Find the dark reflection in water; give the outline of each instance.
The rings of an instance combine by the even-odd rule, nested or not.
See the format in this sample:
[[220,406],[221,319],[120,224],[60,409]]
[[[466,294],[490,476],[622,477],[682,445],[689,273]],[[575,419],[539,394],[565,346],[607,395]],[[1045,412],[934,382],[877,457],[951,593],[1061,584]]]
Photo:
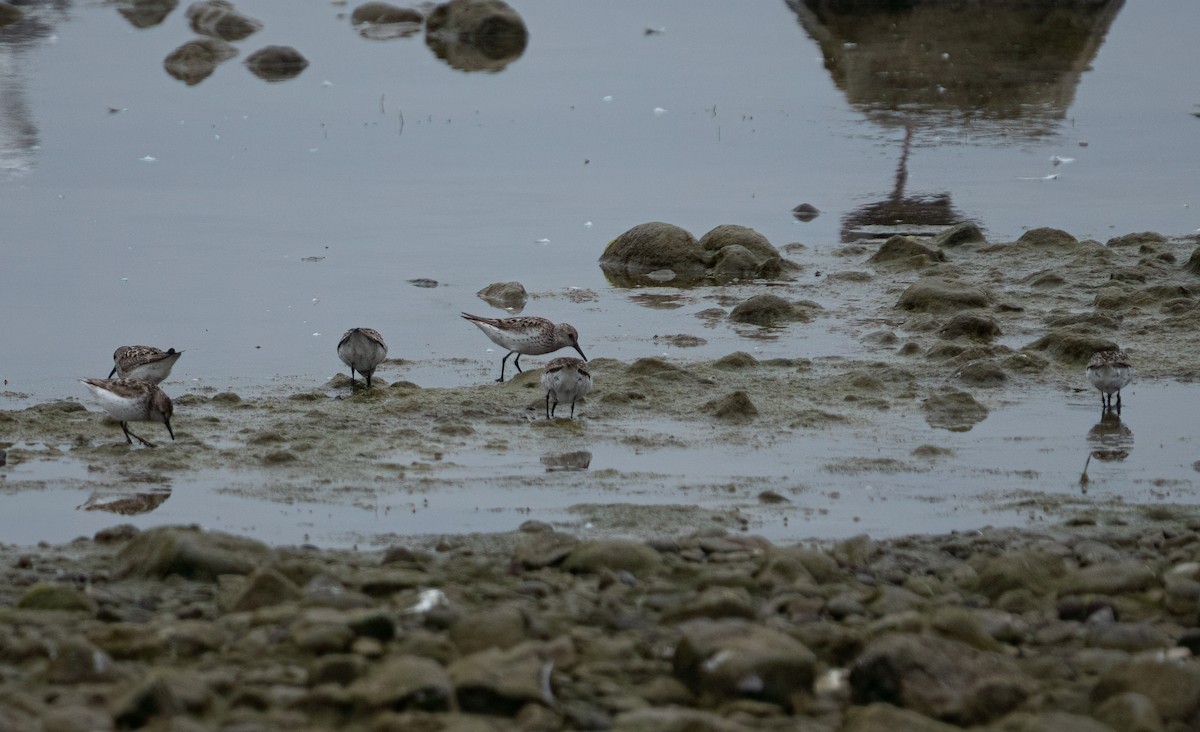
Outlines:
[[197,84],[212,74],[220,63],[236,56],[237,50],[233,45],[216,38],[203,38],[187,42],[174,50],[164,60],[164,68],[168,74],[190,86]]
[[123,515],[136,515],[148,513],[156,509],[170,497],[173,492],[169,489],[136,493],[93,493],[84,504],[78,506],[76,510],[95,511],[103,511]]
[[1119,414],[1111,411],[1105,411],[1099,422],[1091,428],[1087,434],[1087,440],[1091,457],[1097,460],[1106,461],[1121,461],[1128,457],[1133,448],[1134,436],[1129,426],[1121,420]]
[[952,224],[962,219],[953,209],[948,193],[907,197],[904,192],[908,157],[915,138],[947,134],[998,145],[1053,136],[1072,103],[1082,73],[1088,69],[1125,0],[998,0],[986,3],[956,3],[943,0],[785,0],[806,32],[818,43],[833,81],[854,108],[882,127],[904,129],[904,144],[893,194],[881,202],[862,207],[845,219],[842,239],[861,238],[863,228],[902,225],[926,226]]
[[565,453],[552,453],[541,456],[540,461],[545,467],[547,472],[566,471],[582,471],[589,468],[593,453],[586,451],[574,451]]
[[961,222],[965,218],[952,205],[949,193],[909,196],[905,194],[908,175],[907,167],[912,145],[913,130],[910,126],[905,132],[900,159],[897,166],[895,184],[889,198],[862,206],[848,213],[843,219],[841,239],[844,243],[895,232],[898,227],[903,227],[906,233],[923,233],[924,229],[932,227],[938,229]]
[[437,56],[453,68],[462,71],[501,71],[523,54],[528,41],[528,32],[522,17],[501,0],[484,1],[452,0],[435,8],[426,19],[426,44]]
[[69,4],[66,0],[54,0],[50,2],[25,4],[20,7],[20,17],[0,28],[0,175],[23,175],[34,169],[39,140],[38,131],[26,98],[23,55],[51,36],[57,23],[67,19]]
[[178,0],[118,0],[114,3],[119,14],[136,28],[148,28],[160,25],[178,4]]

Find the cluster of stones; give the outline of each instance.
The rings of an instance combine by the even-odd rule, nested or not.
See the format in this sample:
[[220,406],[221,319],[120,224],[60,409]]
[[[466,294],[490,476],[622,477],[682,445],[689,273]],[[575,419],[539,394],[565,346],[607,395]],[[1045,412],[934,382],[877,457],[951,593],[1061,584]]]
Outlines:
[[702,532],[674,541],[582,541],[532,521],[514,535],[453,539],[427,549],[397,547],[375,554],[267,546],[249,539],[185,528],[111,529],[67,547],[26,552],[0,547],[0,730],[111,730],[537,730],[586,729],[737,732],[750,729],[948,732],[952,729],[1181,732],[1200,728],[1200,628],[1200,525],[1159,511],[1136,529],[1088,522],[1038,533],[1003,530],[878,542],[859,537],[827,547],[777,546],[751,535]]
[[[350,17],[351,23],[362,36],[374,40],[387,40],[415,35],[425,25],[427,45],[441,58],[460,70],[499,70],[523,53],[529,36],[523,19],[502,0],[451,0],[431,8],[427,18],[420,10],[379,2],[367,2],[355,8]],[[186,16],[191,30],[201,36],[177,47],[164,60],[164,67],[170,75],[190,85],[198,84],[212,74],[221,63],[236,56],[239,50],[232,44],[260,31],[264,24],[239,12],[229,0],[200,0],[187,7]],[[252,73],[266,81],[281,81],[296,77],[308,66],[308,60],[292,46],[269,45],[246,57],[245,64]],[[174,8],[178,0],[153,0],[122,6],[121,11],[137,28],[160,24]],[[7,17],[0,3],[0,25]]]
[[607,279],[619,286],[669,284],[673,286],[686,286],[758,279],[778,279],[799,269],[797,265],[782,258],[778,250],[762,235],[751,228],[735,225],[722,225],[711,230],[698,240],[688,231],[671,223],[649,222],[633,227],[609,243],[599,261]]

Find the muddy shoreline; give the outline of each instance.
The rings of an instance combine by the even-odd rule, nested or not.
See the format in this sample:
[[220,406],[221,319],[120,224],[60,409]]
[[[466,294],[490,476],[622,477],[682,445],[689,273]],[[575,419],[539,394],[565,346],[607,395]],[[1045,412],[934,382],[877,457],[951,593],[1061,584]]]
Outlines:
[[[1035,528],[986,528],[876,540],[864,535],[823,542],[804,541],[803,515],[818,522],[813,488],[847,475],[944,483],[959,476],[950,439],[976,431],[992,411],[1033,399],[1088,399],[1080,372],[1092,348],[1120,345],[1133,354],[1142,380],[1185,384],[1195,379],[1198,352],[1196,242],[1143,234],[1099,244],[1040,229],[1011,244],[847,246],[833,253],[842,265],[769,288],[804,307],[811,323],[745,327],[753,339],[797,327],[833,328],[858,340],[866,355],[761,359],[741,350],[713,360],[595,358],[596,387],[573,420],[544,420],[536,368],[510,381],[432,389],[406,381],[407,362],[385,363],[372,390],[351,390],[343,376],[314,389],[250,398],[212,388],[175,392],[177,441],[155,450],[128,448],[114,424],[73,398],[0,413],[6,442],[5,498],[50,488],[59,478],[20,478],[22,469],[77,463],[79,487],[113,494],[109,512],[154,519],[154,495],[214,470],[234,498],[241,492],[270,502],[367,505],[397,491],[418,505],[479,483],[497,492],[582,485],[595,494],[571,521],[547,523],[533,510],[508,534],[408,531],[353,538],[389,548],[375,552],[281,545],[195,528],[114,526],[67,544],[0,545],[0,729],[346,730],[885,730],[1187,730],[1199,726],[1200,508],[1171,501],[1188,486],[1151,481],[1164,497],[1151,505],[1074,498],[1015,465],[1030,487],[1013,500],[1048,518]],[[775,456],[841,429],[854,448],[813,462],[805,475],[704,477],[701,462],[691,466],[690,492],[638,505],[629,498],[666,475],[589,466],[593,451]],[[756,291],[753,284],[671,294],[702,323],[722,318]],[[545,471],[496,477],[495,468],[511,460],[537,460]],[[790,520],[789,540],[763,538],[761,530]],[[897,436],[900,425],[923,424],[917,442]]]

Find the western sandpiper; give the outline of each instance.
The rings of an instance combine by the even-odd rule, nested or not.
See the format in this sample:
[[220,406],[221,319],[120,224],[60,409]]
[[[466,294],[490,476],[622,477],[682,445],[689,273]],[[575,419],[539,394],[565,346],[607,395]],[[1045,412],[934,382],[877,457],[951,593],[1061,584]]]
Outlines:
[[572,420],[574,416],[576,400],[590,392],[593,382],[585,361],[572,357],[560,357],[548,362],[540,381],[546,390],[546,419],[551,419],[558,404],[570,401]]
[[505,318],[491,318],[472,315],[464,312],[461,316],[479,327],[493,342],[509,351],[502,359],[501,373],[498,382],[503,382],[507,358],[515,353],[514,365],[520,374],[519,359],[521,355],[540,355],[550,353],[566,347],[574,348],[586,362],[586,357],[578,344],[579,335],[574,327],[566,323],[556,324],[545,318],[533,316],[525,316]]
[[171,348],[166,351],[153,347],[136,345],[134,346],[120,346],[113,354],[114,366],[109,375],[110,380],[115,374],[118,378],[143,380],[153,384],[159,384],[168,377],[176,361],[184,353]]
[[131,421],[161,422],[165,425],[173,441],[175,438],[170,424],[173,408],[171,400],[158,386],[147,381],[131,379],[79,379],[93,394],[102,408],[119,421],[128,443],[132,444],[132,436],[144,445],[152,448],[156,445],[133,433],[128,428],[127,423]]
[[1091,358],[1086,368],[1086,374],[1090,382],[1101,392],[1103,410],[1112,410],[1112,397],[1115,392],[1117,398],[1116,409],[1119,414],[1121,406],[1120,390],[1131,382],[1134,374],[1134,370],[1126,353],[1122,350],[1097,351]]
[[365,378],[366,386],[370,387],[373,372],[386,357],[388,351],[387,346],[379,332],[369,328],[352,328],[344,334],[337,347],[338,356],[351,370],[351,381],[353,386],[355,370]]

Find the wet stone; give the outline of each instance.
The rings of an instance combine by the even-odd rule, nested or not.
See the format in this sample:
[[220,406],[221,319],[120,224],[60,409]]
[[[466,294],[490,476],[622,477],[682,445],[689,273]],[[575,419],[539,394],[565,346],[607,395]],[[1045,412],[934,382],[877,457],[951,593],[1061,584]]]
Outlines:
[[673,666],[676,676],[698,695],[710,695],[718,699],[754,698],[773,702],[790,708],[795,694],[807,692],[815,675],[816,657],[808,648],[788,635],[741,620],[692,620],[680,626],[682,637],[674,653]]
[[969,394],[961,391],[948,391],[930,396],[922,405],[926,421],[931,427],[945,429],[956,432],[966,432],[986,418],[989,411]]
[[237,55],[237,49],[225,41],[215,38],[205,38],[187,42],[173,50],[164,60],[164,68],[170,76],[189,85],[194,85],[211,75],[219,64]]
[[1027,346],[1028,349],[1045,352],[1060,361],[1071,364],[1085,365],[1094,353],[1104,350],[1116,350],[1119,346],[1109,338],[1094,334],[1087,329],[1077,327],[1057,328]]
[[974,285],[942,277],[926,277],[910,285],[901,295],[897,303],[897,309],[920,312],[950,312],[963,309],[987,307],[991,301],[990,296],[982,289]]
[[991,316],[975,313],[957,313],[938,331],[941,337],[949,339],[964,337],[972,340],[989,342],[1001,335],[1001,330],[998,322]]
[[724,421],[739,422],[749,421],[758,415],[758,411],[748,395],[743,391],[739,390],[719,399],[711,401],[705,404],[705,410],[716,418]]
[[186,9],[186,16],[192,30],[197,33],[226,41],[235,41],[244,39],[262,28],[262,23],[237,11],[233,4],[224,0],[205,0],[201,2],[195,2]]
[[989,361],[977,361],[969,364],[958,371],[957,377],[966,383],[976,387],[991,388],[999,387],[1005,384],[1008,379],[1007,373],[996,363]]
[[356,704],[369,709],[398,709],[444,710],[450,708],[453,691],[446,669],[437,661],[416,656],[403,655],[387,659],[371,667],[365,675],[350,684],[347,690],[349,696]]
[[620,235],[608,245],[600,259],[600,265],[608,278],[616,283],[635,284],[648,273],[663,269],[672,270],[681,283],[696,282],[703,278],[707,263],[696,239],[687,231],[677,226],[660,222],[651,222],[638,225]]
[[510,281],[508,282],[499,282],[490,284],[480,290],[475,294],[482,300],[495,307],[517,312],[523,309],[528,300],[528,294],[524,286],[520,282]]
[[80,612],[94,615],[96,611],[96,603],[81,591],[67,585],[59,584],[38,583],[34,585],[24,592],[17,603],[17,607],[24,610]]
[[367,2],[355,8],[351,15],[351,22],[363,37],[375,40],[387,40],[414,35],[419,32],[425,17],[418,9],[401,7],[383,2]]
[[217,532],[204,532],[197,529],[177,527],[158,527],[142,532],[120,551],[117,557],[115,572],[117,576],[165,577],[171,574],[178,574],[186,578],[211,581],[224,574],[247,574],[274,557],[274,551],[259,541]]
[[460,705],[464,711],[480,714],[492,714],[511,717],[524,705],[530,703],[549,704],[550,700],[545,696],[542,678],[551,660],[542,657],[540,644],[527,643],[507,650],[493,648],[463,657],[450,665],[449,672]]
[[951,248],[968,244],[987,244],[986,239],[977,224],[969,221],[957,224],[939,233],[931,239],[931,245],[938,248]]
[[563,562],[563,569],[577,573],[596,573],[604,570],[615,571],[626,571],[638,575],[649,573],[660,566],[662,559],[659,554],[644,543],[620,540],[599,540],[583,542],[574,547]]
[[946,256],[940,249],[928,246],[915,236],[894,235],[885,241],[878,251],[867,260],[871,265],[887,265],[892,267],[915,268],[922,268],[927,267],[936,262],[946,262]]
[[307,67],[308,61],[301,53],[291,46],[270,45],[258,50],[245,59],[246,66],[254,75],[266,81],[273,82],[288,80],[297,76]]
[[1038,247],[1073,248],[1078,244],[1078,240],[1069,233],[1059,229],[1048,227],[1034,228],[1026,232],[1017,240],[1017,244]]
[[762,326],[773,326],[793,322],[809,322],[812,318],[805,309],[778,296],[769,294],[759,294],[751,297],[734,307],[729,315],[729,319],[736,322]]

